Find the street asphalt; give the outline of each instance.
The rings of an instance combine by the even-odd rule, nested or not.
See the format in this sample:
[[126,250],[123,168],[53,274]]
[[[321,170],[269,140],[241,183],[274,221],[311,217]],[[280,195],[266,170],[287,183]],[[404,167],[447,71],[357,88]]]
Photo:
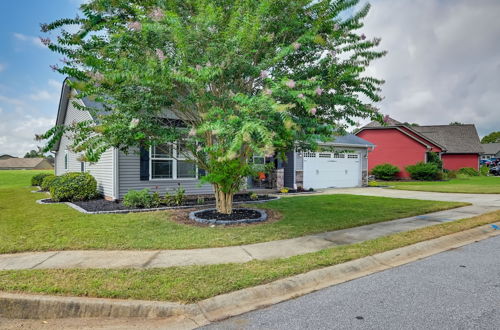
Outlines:
[[500,236],[489,239],[436,255],[425,259],[328,288],[302,297],[206,326],[202,329],[427,329],[500,329]]

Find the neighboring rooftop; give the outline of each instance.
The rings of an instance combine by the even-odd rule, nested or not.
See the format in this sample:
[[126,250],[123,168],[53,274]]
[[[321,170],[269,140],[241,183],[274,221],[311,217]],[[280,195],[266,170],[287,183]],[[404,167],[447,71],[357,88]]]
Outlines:
[[0,160],[14,158],[16,157],[7,154],[3,154],[1,155],[0,156]]
[[403,123],[396,120],[388,116],[386,116],[384,120],[385,125],[384,125],[377,121],[373,121],[363,127],[376,127],[391,126],[395,126],[404,125]]
[[413,126],[410,128],[416,131],[445,147],[447,153],[484,153],[475,125],[471,124],[464,124],[462,125],[443,125],[421,126]]
[[12,158],[8,159],[4,159],[0,160],[0,169],[52,169],[53,167],[46,159],[42,158]]
[[373,129],[388,127],[388,128],[401,127],[403,126],[419,134],[425,138],[429,139],[430,142],[434,142],[445,148],[447,153],[484,153],[475,125],[471,124],[455,125],[438,125],[420,126],[408,125],[387,116],[385,120],[385,125],[375,121],[371,122],[362,128]]
[[482,144],[483,149],[485,154],[495,155],[500,152],[500,143],[489,143],[487,144]]

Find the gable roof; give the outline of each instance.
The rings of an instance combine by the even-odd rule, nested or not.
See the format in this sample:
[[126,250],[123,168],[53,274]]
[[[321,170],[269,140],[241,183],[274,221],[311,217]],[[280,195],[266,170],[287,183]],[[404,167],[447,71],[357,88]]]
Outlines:
[[419,132],[413,129],[416,126],[407,125],[396,120],[388,116],[384,120],[384,125],[377,121],[373,121],[366,125],[361,128],[356,134],[366,129],[385,129],[389,128],[397,130],[418,142],[426,147],[426,148],[431,149],[433,145],[439,148],[444,151],[446,151],[446,147],[442,144],[427,136],[423,135]]
[[11,158],[9,159],[4,159],[0,160],[0,168],[34,168],[41,164],[42,162],[46,162],[50,165],[46,159],[42,158]]
[[[71,97],[71,92],[72,88],[70,85],[71,82],[75,82],[77,80],[68,76],[63,82],[61,90],[60,100],[59,102],[56,122],[56,126],[64,125],[65,120],[68,107],[69,101]],[[91,108],[97,109],[97,115],[105,113],[105,109],[102,103],[94,101],[87,97],[84,97],[80,99],[84,106]],[[58,151],[60,143],[60,139],[54,146],[53,151]],[[76,94],[79,91],[74,90]],[[90,114],[92,118],[93,117],[91,112]],[[93,120],[97,120],[94,117]]]
[[463,125],[443,125],[421,126],[413,126],[410,128],[435,141],[441,145],[445,146],[447,153],[484,153],[475,125],[471,124],[465,124]]
[[375,146],[374,144],[368,141],[353,134],[346,134],[348,135],[335,136],[333,141],[329,142],[329,144],[337,145],[350,146],[356,146],[371,147]]
[[384,125],[377,121],[373,121],[368,124],[364,126],[364,128],[373,127],[378,127],[395,126],[404,125],[403,123],[396,120],[388,116],[386,116],[384,120],[385,124],[386,125]]
[[500,152],[500,143],[490,143],[486,144],[482,144],[483,149],[485,154],[490,154],[494,155]]
[[0,160],[13,158],[17,158],[8,154],[3,154],[1,155],[0,156]]
[[[407,125],[387,116],[385,126],[377,121],[373,121],[360,129],[382,129],[389,128],[398,129],[402,131],[401,127],[402,127],[418,135],[432,144],[442,148],[445,153],[483,153],[483,148],[480,142],[475,125],[471,124],[457,125],[441,125],[419,126],[413,126]],[[414,137],[414,139],[422,143],[422,141]]]

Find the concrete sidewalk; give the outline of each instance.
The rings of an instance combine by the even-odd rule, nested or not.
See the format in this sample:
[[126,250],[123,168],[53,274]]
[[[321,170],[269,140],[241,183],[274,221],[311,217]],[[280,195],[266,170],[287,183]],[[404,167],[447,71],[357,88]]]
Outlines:
[[177,266],[218,264],[225,263],[242,263],[254,260],[262,260],[288,257],[317,251],[334,246],[352,244],[391,234],[470,217],[499,209],[500,205],[474,205],[428,214],[330,232],[323,233],[296,238],[247,245],[228,247],[185,250],[146,250],[132,251],[128,250],[116,251],[90,250],[72,251],[34,252],[0,255],[0,270],[64,268],[153,268]]

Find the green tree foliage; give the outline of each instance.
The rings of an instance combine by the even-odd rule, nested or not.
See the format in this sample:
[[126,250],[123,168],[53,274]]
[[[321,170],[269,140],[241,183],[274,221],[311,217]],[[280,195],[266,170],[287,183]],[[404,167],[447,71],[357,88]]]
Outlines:
[[466,124],[456,121],[454,122],[450,122],[450,124],[448,125],[455,126],[459,126],[464,125]]
[[490,143],[495,143],[500,142],[500,131],[495,131],[497,132],[493,132],[487,135],[482,138],[481,143],[485,143],[483,144]]
[[358,0],[241,0],[91,0],[81,5],[82,17],[58,20],[49,24],[42,24],[42,31],[58,33],[57,40],[41,39],[50,49],[65,56],[62,66],[53,66],[54,70],[74,78],[72,86],[80,91],[78,97],[88,97],[104,104],[104,112],[85,108],[99,118],[99,123],[84,122],[65,127],[55,127],[39,138],[48,139],[46,148],[50,148],[68,130],[74,137],[73,150],[84,152],[86,161],[96,161],[105,150],[113,146],[125,152],[134,147],[171,142],[183,137],[191,152],[189,157],[208,173],[202,180],[212,183],[216,193],[217,207],[220,212],[231,213],[232,195],[239,190],[244,177],[254,172],[248,160],[253,155],[281,155],[292,148],[315,149],[318,141],[329,139],[334,131],[343,131],[349,125],[355,125],[355,118],[383,119],[373,104],[381,100],[380,86],[384,81],[368,76],[365,72],[371,61],[383,56],[386,52],[375,50],[380,40],[357,32],[369,10],[369,4],[357,9]]

